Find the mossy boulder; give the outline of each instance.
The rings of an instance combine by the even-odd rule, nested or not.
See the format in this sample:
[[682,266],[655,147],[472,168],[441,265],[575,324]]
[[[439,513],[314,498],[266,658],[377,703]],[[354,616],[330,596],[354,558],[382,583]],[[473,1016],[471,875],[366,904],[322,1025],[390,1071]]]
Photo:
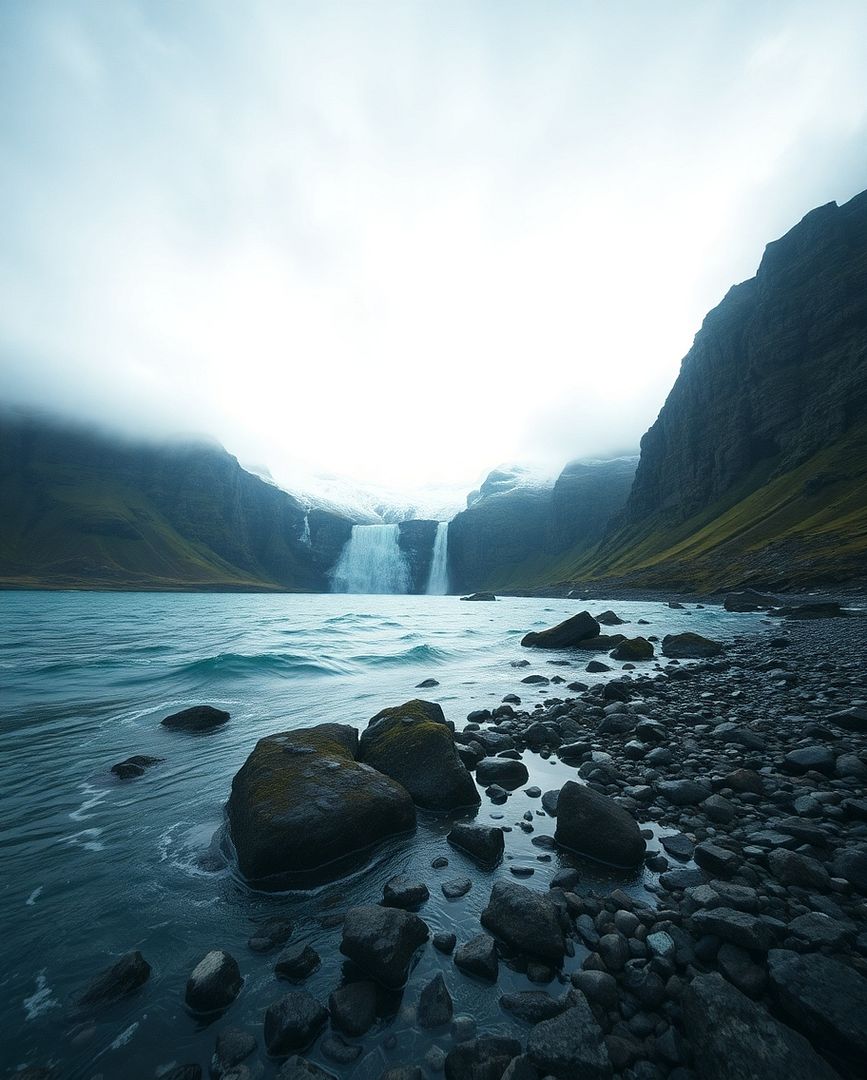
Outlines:
[[717,656],[723,652],[723,644],[690,631],[684,633],[664,636],[662,644],[662,652],[665,657],[681,659],[702,659]]
[[400,706],[384,709],[371,719],[360,740],[358,759],[401,784],[409,793],[416,805],[426,810],[443,811],[480,804],[480,797],[474,781],[458,754],[452,731],[439,705],[416,698]]
[[356,760],[358,737],[356,730],[346,725],[324,724],[315,727],[279,733],[261,739],[233,780],[227,808],[230,834],[242,874],[253,882],[278,885],[297,876],[329,876],[328,866],[356,855],[387,838],[411,830],[415,825],[415,808],[409,793],[397,781]]
[[574,647],[584,640],[600,636],[600,625],[587,611],[583,611],[550,628],[541,631],[526,633],[521,642],[521,646],[538,648],[559,649]]
[[624,661],[639,661],[652,659],[654,655],[654,648],[652,643],[645,638],[640,636],[635,638],[624,638],[609,654],[612,659]]

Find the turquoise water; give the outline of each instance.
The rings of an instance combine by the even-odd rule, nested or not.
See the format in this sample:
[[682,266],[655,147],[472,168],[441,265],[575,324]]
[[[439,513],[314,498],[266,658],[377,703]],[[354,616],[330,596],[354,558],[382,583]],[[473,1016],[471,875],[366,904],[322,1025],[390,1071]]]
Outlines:
[[[4,824],[0,842],[0,1026],[5,1067],[59,1062],[66,1077],[154,1077],[171,1062],[208,1062],[217,1030],[234,1024],[260,1033],[263,1010],[289,987],[272,978],[272,958],[254,956],[245,945],[258,919],[288,913],[298,922],[294,940],[310,940],[323,955],[323,967],[308,986],[322,1001],[340,982],[339,929],[320,926],[322,915],[380,897],[384,881],[399,870],[419,874],[431,885],[432,898],[422,913],[434,930],[453,928],[463,939],[475,933],[492,881],[509,869],[483,875],[443,843],[447,822],[422,815],[417,836],[387,845],[362,873],[302,894],[266,895],[250,891],[220,859],[216,844],[231,779],[259,737],[273,731],[327,721],[364,725],[377,710],[420,694],[439,703],[460,728],[468,711],[497,704],[505,693],[520,693],[526,705],[557,695],[556,685],[538,690],[519,681],[532,673],[594,680],[582,671],[590,655],[566,654],[572,667],[548,666],[553,656],[520,649],[520,636],[579,611],[577,601],[516,598],[489,603],[461,603],[454,597],[406,596],[48,593],[0,592],[0,756]],[[423,1050],[411,1018],[419,984],[441,967],[456,1001],[456,1012],[471,1013],[486,1031],[510,1029],[496,1002],[504,988],[526,988],[526,979],[504,970],[498,988],[486,988],[456,973],[451,961],[428,948],[396,1012],[364,1041],[364,1052],[352,1069],[325,1062],[316,1046],[310,1054],[343,1077],[374,1078],[389,1064],[415,1059]],[[154,970],[144,991],[90,1026],[69,1019],[69,997],[115,957],[139,947]],[[187,975],[206,950],[223,947],[237,957],[246,981],[241,995],[222,1021],[205,1028],[185,1013],[183,995]],[[760,616],[728,615],[719,608],[678,612],[659,603],[594,602],[591,611],[612,607],[626,619],[646,618],[645,635],[691,629],[723,640],[761,627]],[[162,716],[198,702],[230,710],[231,722],[211,734],[194,736],[161,728]],[[512,832],[507,841],[509,856],[535,867],[530,883],[542,888],[561,864],[557,855],[546,863],[525,834]],[[442,853],[452,861],[444,876],[471,876],[476,883],[467,898],[449,904],[441,896],[429,860]],[[513,823],[540,806],[519,792],[501,809],[484,800],[478,819]],[[112,764],[138,752],[166,759],[140,779],[120,783],[109,772]],[[530,755],[531,783],[558,788],[575,770]],[[583,883],[606,882],[598,868],[581,865]],[[440,686],[416,692],[415,684],[432,676]],[[537,818],[537,834],[553,831],[551,819]],[[641,891],[641,875],[620,882]],[[515,659],[531,659],[531,667],[512,668]],[[386,1034],[397,1036],[396,1049],[387,1049]]]

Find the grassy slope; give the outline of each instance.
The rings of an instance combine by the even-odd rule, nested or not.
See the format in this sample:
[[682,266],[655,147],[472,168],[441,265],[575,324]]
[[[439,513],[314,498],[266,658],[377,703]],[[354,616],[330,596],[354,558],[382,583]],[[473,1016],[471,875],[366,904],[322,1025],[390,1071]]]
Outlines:
[[615,534],[589,555],[573,551],[550,567],[522,567],[523,573],[498,587],[546,587],[578,582],[611,582],[639,587],[674,587],[707,591],[753,581],[782,586],[865,578],[867,571],[867,426],[860,426],[831,447],[827,447],[796,468],[781,475],[752,475],[724,501],[673,529],[656,519],[643,527]]
[[0,586],[110,587],[173,588],[279,588],[274,583],[253,578],[220,559],[213,551],[178,534],[146,497],[129,485],[102,474],[71,468],[55,468],[42,473],[37,484],[20,484],[3,494],[4,520],[0,534]]

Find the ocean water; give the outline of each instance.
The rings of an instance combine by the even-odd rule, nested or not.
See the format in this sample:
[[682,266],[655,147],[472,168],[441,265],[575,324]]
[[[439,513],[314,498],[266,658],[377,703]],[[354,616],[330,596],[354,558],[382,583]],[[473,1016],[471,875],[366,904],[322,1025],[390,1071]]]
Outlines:
[[[377,901],[387,877],[405,871],[428,882],[433,896],[421,912],[433,931],[452,928],[461,940],[479,932],[478,916],[495,881],[516,861],[535,869],[527,883],[542,889],[561,865],[578,865],[584,887],[620,884],[642,895],[644,874],[624,875],[543,851],[517,829],[507,835],[507,862],[485,874],[444,843],[449,821],[421,814],[417,835],[385,844],[366,867],[349,878],[302,892],[270,894],[250,890],[220,854],[219,837],[232,777],[261,735],[331,720],[363,727],[378,710],[419,695],[437,701],[460,728],[471,709],[497,705],[505,693],[520,693],[525,705],[564,694],[555,684],[541,690],[520,683],[530,673],[596,680],[582,670],[592,654],[549,654],[520,649],[521,635],[559,621],[585,606],[573,600],[510,599],[469,604],[444,596],[255,595],[0,592],[0,761],[3,812],[0,838],[0,1055],[5,1070],[56,1062],[67,1077],[156,1077],[174,1062],[208,1064],[218,1030],[245,1026],[258,1035],[266,1077],[277,1072],[260,1045],[263,1010],[292,986],[273,978],[273,958],[251,954],[245,943],[262,919],[283,914],[297,923],[292,941],[310,941],[324,960],[306,987],[324,1002],[344,975],[337,928],[327,918],[355,903]],[[458,973],[450,960],[428,946],[404,994],[392,1000],[353,1067],[328,1063],[318,1042],[308,1054],[339,1076],[374,1079],[390,1064],[419,1060],[432,1041],[449,1049],[449,1034],[417,1035],[412,1017],[420,986],[442,969],[459,1014],[471,1014],[484,1032],[513,1030],[497,1002],[502,991],[528,987],[525,978],[502,967],[499,985],[489,988]],[[612,607],[626,620],[648,619],[649,625],[623,631],[662,635],[689,629],[723,640],[762,629],[761,616],[727,614],[719,608],[674,610],[655,602],[593,602],[591,611]],[[223,1018],[206,1025],[187,1014],[182,1001],[186,980],[195,963],[211,948],[224,948],[238,959],[246,984]],[[143,991],[93,1022],[74,1021],[69,1010],[71,996],[119,955],[137,947],[154,969]],[[231,721],[211,734],[193,735],[160,727],[162,716],[198,702],[230,710]],[[484,799],[477,820],[512,825],[533,811],[536,836],[553,833],[553,820],[536,814],[539,804],[519,791],[501,808]],[[574,777],[575,769],[528,754],[531,781],[546,790]],[[136,781],[117,781],[110,765],[138,752],[166,759]],[[469,875],[475,886],[462,900],[447,902],[439,892],[439,880]],[[446,871],[431,871],[430,860],[444,853],[451,862]],[[415,684],[432,676],[441,685],[419,692]],[[512,668],[515,659],[530,659],[530,667]],[[565,972],[581,964],[580,950]]]

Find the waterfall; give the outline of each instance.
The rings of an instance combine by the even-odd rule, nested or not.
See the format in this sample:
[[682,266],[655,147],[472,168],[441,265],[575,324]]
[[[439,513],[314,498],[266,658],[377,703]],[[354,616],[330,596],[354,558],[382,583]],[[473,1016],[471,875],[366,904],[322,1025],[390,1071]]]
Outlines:
[[427,595],[448,595],[448,521],[438,522],[434,541],[430,572],[426,591]]
[[332,574],[332,591],[337,592],[369,594],[406,594],[410,587],[409,567],[399,546],[399,526],[395,524],[378,525],[354,525],[349,540],[344,547]]
[[311,540],[309,520],[309,514],[305,512],[302,532],[299,538],[300,543],[301,543],[308,547],[311,547]]

